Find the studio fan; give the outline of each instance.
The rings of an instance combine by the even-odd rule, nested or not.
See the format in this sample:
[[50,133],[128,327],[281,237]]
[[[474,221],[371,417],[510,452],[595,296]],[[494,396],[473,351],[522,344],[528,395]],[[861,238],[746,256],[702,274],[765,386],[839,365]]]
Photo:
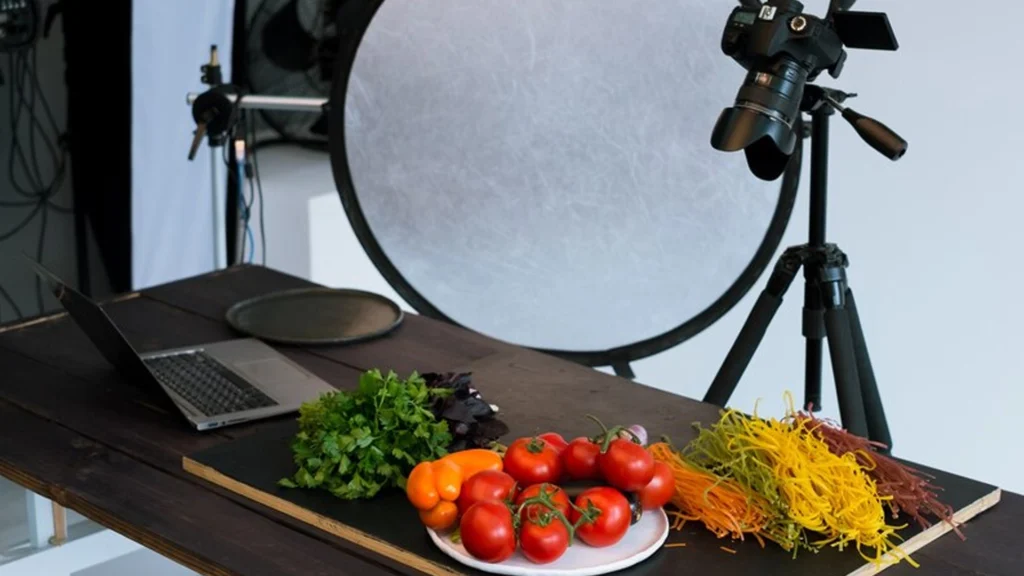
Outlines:
[[[331,42],[334,21],[327,13],[333,3],[327,0],[259,0],[250,4],[246,44],[247,80],[251,93],[270,96],[328,97],[330,85],[329,65],[324,62],[326,48]],[[327,145],[327,116],[281,111],[261,111],[261,115],[266,124],[285,139],[299,142]]]

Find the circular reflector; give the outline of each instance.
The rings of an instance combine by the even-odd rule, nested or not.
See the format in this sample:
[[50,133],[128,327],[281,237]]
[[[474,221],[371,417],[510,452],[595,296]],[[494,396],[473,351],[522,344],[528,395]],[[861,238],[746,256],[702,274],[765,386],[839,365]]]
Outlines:
[[788,222],[796,192],[800,161],[797,155],[780,184],[760,181],[749,172],[743,154],[720,153],[710,147],[711,130],[722,108],[732,105],[746,71],[719,50],[722,31],[734,4],[717,0],[648,0],[640,4],[575,0],[389,0],[346,3],[338,20],[343,37],[330,110],[330,158],[345,210],[365,250],[391,285],[416,310],[516,344],[551,351],[591,365],[622,363],[665,350],[706,328],[738,302],[769,264]]

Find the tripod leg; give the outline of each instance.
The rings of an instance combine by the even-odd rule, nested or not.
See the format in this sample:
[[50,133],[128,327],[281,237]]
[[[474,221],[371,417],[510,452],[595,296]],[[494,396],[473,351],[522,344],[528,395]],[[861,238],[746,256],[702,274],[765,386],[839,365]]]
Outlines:
[[822,259],[811,264],[817,267],[822,303],[825,309],[824,319],[842,423],[848,431],[858,436],[867,437],[868,433],[864,405],[846,302],[847,288],[845,269],[847,262],[846,255],[833,245],[828,245],[826,251],[820,255]]
[[766,287],[761,293],[702,401],[724,407],[731,396],[765,334],[770,323],[782,302],[785,294],[804,260],[806,252],[803,246],[788,248],[779,259],[767,283]]
[[848,431],[858,436],[868,437],[868,432],[865,411],[849,322],[846,309],[841,308],[825,308],[825,325],[836,386],[840,413],[843,425]]
[[870,439],[885,444],[890,451],[892,447],[892,441],[879,391],[868,352],[862,327],[857,310],[852,290],[847,287],[846,294],[846,306],[850,327],[865,412],[868,433]]
[[810,411],[818,411],[822,409],[821,388],[823,345],[822,341],[825,336],[820,288],[811,267],[805,267],[805,291],[802,332],[806,340],[805,363],[805,391],[803,409],[810,407]]

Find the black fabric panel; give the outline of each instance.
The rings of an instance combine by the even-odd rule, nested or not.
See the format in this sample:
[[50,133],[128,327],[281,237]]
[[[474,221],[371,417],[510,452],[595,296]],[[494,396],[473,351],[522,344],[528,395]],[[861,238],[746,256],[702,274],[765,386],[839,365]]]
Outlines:
[[[294,471],[289,442],[298,430],[295,421],[284,421],[263,428],[260,432],[190,455],[191,459],[243,484],[334,520],[444,567],[467,574],[483,574],[458,563],[441,553],[426,534],[414,510],[400,491],[388,491],[371,500],[342,501],[325,492],[280,488],[276,483],[281,478],[290,477]],[[697,522],[686,524],[683,531],[670,533],[669,542],[685,542],[686,548],[661,550],[645,562],[616,574],[623,576],[666,576],[680,574],[712,574],[719,576],[844,576],[863,567],[866,563],[852,546],[843,552],[829,548],[816,554],[803,552],[796,559],[772,543],[762,549],[753,538],[743,542],[720,540]],[[909,465],[935,477],[934,483],[945,488],[940,497],[957,511],[997,489],[993,486],[927,467],[910,463]],[[921,532],[916,523],[904,517],[890,523],[909,525],[898,533],[906,540]],[[699,567],[699,571],[680,570],[681,566]],[[732,555],[720,549],[724,545],[737,552]],[[944,538],[957,538],[949,533]]]
[[247,69],[247,58],[246,47],[248,10],[249,0],[236,0],[234,9],[233,30],[233,48],[231,56],[231,83],[240,86],[248,86],[248,80],[246,73]]
[[[121,293],[131,289],[131,54],[132,0],[111,0],[102,3],[74,1],[64,2],[65,61],[67,65],[69,149],[72,160],[71,179],[75,205],[82,210],[92,229],[113,290]],[[78,240],[81,244],[85,239],[80,235]],[[79,266],[87,266],[81,260]]]

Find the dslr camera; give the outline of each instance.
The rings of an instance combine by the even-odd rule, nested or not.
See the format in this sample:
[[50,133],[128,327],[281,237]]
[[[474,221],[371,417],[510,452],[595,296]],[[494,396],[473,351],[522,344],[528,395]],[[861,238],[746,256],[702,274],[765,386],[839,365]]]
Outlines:
[[770,0],[764,3],[749,0],[733,10],[726,24],[721,43],[722,51],[749,71],[732,106],[722,112],[714,128],[711,141],[714,148],[728,152],[745,150],[751,171],[760,178],[772,181],[782,174],[800,137],[797,127],[801,111],[808,109],[804,100],[804,87],[826,69],[833,78],[839,77],[846,59],[846,48],[896,50],[898,46],[886,15],[882,13],[854,12],[847,10],[854,2],[832,0],[828,14],[822,18],[804,13],[804,6],[797,0]]

